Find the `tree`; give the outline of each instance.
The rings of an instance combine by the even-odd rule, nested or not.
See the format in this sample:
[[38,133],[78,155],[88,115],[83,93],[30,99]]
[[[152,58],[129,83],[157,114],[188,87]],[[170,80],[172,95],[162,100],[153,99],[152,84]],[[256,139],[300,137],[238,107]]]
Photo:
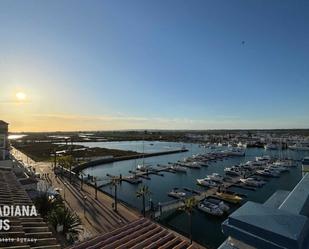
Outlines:
[[72,179],[72,173],[71,175],[72,169],[72,167],[75,162],[75,160],[73,156],[71,155],[65,155],[67,156],[62,156],[58,158],[58,162],[60,166],[61,164],[62,170],[62,174],[63,172],[63,168],[69,169],[70,173],[70,183]]
[[34,203],[39,214],[45,219],[51,211],[63,203],[62,202],[60,199],[50,197],[50,196],[47,192],[43,192],[42,194],[35,198]]
[[56,230],[59,225],[64,227],[63,228],[61,232],[61,233],[65,235],[69,234],[73,237],[76,237],[82,229],[81,226],[81,222],[78,216],[65,206],[59,206],[59,207],[55,209],[49,214],[48,219],[50,223],[54,228]]
[[120,182],[120,179],[116,177],[113,177],[111,181],[111,183],[114,188],[114,210],[117,211],[117,204],[118,200],[117,195],[117,188]]
[[145,200],[146,196],[148,196],[152,193],[149,190],[148,186],[144,185],[142,185],[138,191],[136,193],[137,198],[142,198],[143,211],[143,215],[145,218],[145,212],[146,214],[145,207]]
[[189,198],[184,201],[184,205],[182,206],[181,210],[187,213],[189,220],[188,218],[189,228],[190,242],[192,245],[192,216],[194,208],[197,204],[196,198],[192,197],[190,198]]

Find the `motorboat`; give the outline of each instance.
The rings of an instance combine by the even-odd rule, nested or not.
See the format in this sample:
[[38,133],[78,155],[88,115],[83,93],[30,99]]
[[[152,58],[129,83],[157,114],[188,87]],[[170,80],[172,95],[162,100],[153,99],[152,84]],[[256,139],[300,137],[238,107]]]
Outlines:
[[290,170],[286,167],[273,164],[271,166],[270,164],[267,168],[271,170],[277,171],[281,173],[285,172],[289,172]]
[[309,142],[304,142],[302,143],[298,143],[291,146],[288,146],[288,148],[292,150],[307,151],[309,150]]
[[217,205],[210,202],[205,201],[198,203],[198,209],[208,214],[216,216],[222,216],[224,213],[222,209]]
[[235,194],[231,193],[223,192],[216,192],[216,196],[228,202],[230,202],[236,204],[240,203],[243,199],[239,196]]
[[233,166],[234,167],[228,167],[224,169],[225,174],[233,176],[241,176],[242,174],[242,173],[238,168]]
[[168,196],[179,199],[182,198],[186,197],[187,194],[184,192],[179,191],[176,189],[174,189],[168,193]]
[[293,164],[292,160],[279,160],[275,162],[274,161],[273,165],[284,167],[296,167],[296,164]]
[[278,171],[272,170],[268,168],[263,169],[265,170],[258,170],[257,169],[256,174],[267,177],[279,177],[279,173],[280,174]]
[[178,165],[173,165],[172,164],[171,169],[177,172],[182,172],[186,173],[187,172],[186,168]]
[[281,146],[277,144],[271,143],[269,143],[264,146],[265,150],[277,150],[281,148]]
[[271,159],[271,157],[267,155],[263,155],[265,156],[258,156],[256,157],[256,161],[261,162],[269,162]]
[[227,153],[227,155],[234,156],[245,156],[245,149],[241,148],[234,148],[234,147],[231,149],[223,152]]
[[197,183],[200,185],[208,187],[213,187],[217,186],[217,183],[213,181],[208,178],[205,178],[201,179],[197,179]]
[[227,204],[223,201],[219,199],[213,197],[210,197],[206,198],[207,201],[212,203],[218,205],[221,210],[225,212],[228,212],[230,209],[229,205]]
[[216,182],[220,182],[220,184],[223,180],[225,178],[217,173],[211,173],[213,174],[206,176],[211,180]]
[[246,185],[256,187],[262,187],[265,183],[264,181],[260,181],[256,180],[253,178],[241,178],[240,181],[241,182],[245,184]]
[[189,168],[200,169],[201,167],[202,166],[198,164],[193,162],[190,162],[186,163],[180,163],[180,166],[188,167]]

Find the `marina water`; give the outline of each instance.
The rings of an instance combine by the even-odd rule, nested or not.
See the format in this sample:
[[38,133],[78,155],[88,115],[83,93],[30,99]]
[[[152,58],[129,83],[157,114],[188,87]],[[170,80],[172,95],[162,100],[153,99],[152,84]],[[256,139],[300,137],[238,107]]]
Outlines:
[[[250,200],[263,203],[266,200],[278,189],[291,190],[301,178],[302,174],[299,161],[305,156],[309,156],[309,152],[304,152],[288,150],[267,150],[260,148],[247,148],[245,157],[230,157],[226,159],[208,163],[210,167],[203,167],[200,169],[187,169],[187,174],[162,172],[165,176],[150,175],[151,180],[143,179],[143,183],[149,187],[151,194],[148,198],[148,202],[152,201],[155,204],[172,200],[172,198],[167,196],[167,193],[176,187],[181,188],[188,188],[198,190],[206,190],[196,184],[196,179],[205,177],[214,172],[224,175],[224,168],[228,167],[252,160],[257,156],[268,155],[275,157],[290,158],[296,160],[298,166],[290,169],[290,172],[281,174],[280,178],[270,178],[266,185],[254,191],[233,187],[229,189],[239,193],[245,193],[248,197],[244,200]],[[176,162],[197,153],[201,153],[214,152],[214,150],[205,148],[197,144],[187,144],[172,142],[144,141],[124,141],[120,142],[91,142],[77,143],[91,147],[98,147],[145,152],[155,152],[179,149],[184,146],[189,150],[188,152],[145,158],[145,164],[150,164],[153,168],[158,164],[166,165],[170,162]],[[193,216],[193,239],[208,248],[217,248],[224,241],[225,237],[221,231],[221,224],[227,217],[216,217],[208,215],[195,209]],[[83,173],[87,175],[96,176],[98,180],[98,186],[110,181],[106,174],[128,176],[130,170],[135,170],[138,164],[142,164],[143,159],[141,159],[122,161],[100,165],[86,169]],[[164,225],[173,229],[181,234],[188,235],[188,221],[187,214],[177,211],[173,211],[160,218],[159,222]],[[122,181],[118,188],[118,198],[141,211],[142,205],[141,200],[137,199],[135,194],[140,185],[133,185]],[[113,190],[109,185],[101,189],[113,195]],[[240,206],[231,205],[232,211]]]

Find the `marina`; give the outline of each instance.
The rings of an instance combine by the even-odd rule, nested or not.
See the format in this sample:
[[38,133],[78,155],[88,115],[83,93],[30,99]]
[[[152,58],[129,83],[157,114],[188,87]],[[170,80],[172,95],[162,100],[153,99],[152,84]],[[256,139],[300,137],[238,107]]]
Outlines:
[[[210,248],[216,248],[225,238],[221,233],[220,225],[226,215],[234,210],[247,200],[263,201],[280,186],[290,190],[301,177],[301,171],[298,165],[304,153],[291,150],[282,151],[253,148],[246,148],[246,155],[228,155],[217,149],[206,148],[197,144],[184,144],[190,151],[182,153],[161,156],[145,159],[145,163],[149,166],[147,171],[138,171],[136,166],[143,163],[141,159],[124,161],[88,168],[82,173],[104,178],[108,182],[107,172],[112,177],[122,177],[123,183],[119,185],[119,198],[141,210],[141,204],[133,197],[140,183],[146,184],[152,192],[148,199],[148,207],[154,205],[154,216],[163,224],[185,235],[189,232],[185,228],[185,215],[177,210],[183,205],[183,199],[193,196],[200,203],[206,198],[212,198],[223,201],[230,206],[229,211],[220,216],[200,211],[198,207],[193,217],[193,235],[195,240]],[[270,159],[274,168],[281,163],[285,163],[289,171],[280,173],[279,178],[274,175],[264,176],[257,174],[257,170],[266,170],[261,166]],[[198,185],[196,180],[202,177],[213,175],[214,173],[223,177],[221,184],[215,187],[211,188]],[[236,167],[241,174],[237,175],[226,174],[225,168]],[[201,161],[201,156],[196,155],[203,155],[205,166],[191,166],[193,162]],[[113,195],[112,189],[106,185],[101,189]],[[170,142],[169,146],[178,148],[181,144]],[[198,229],[200,225],[207,227],[202,234]],[[202,240],[207,234],[211,235],[207,241]],[[286,158],[292,159],[288,165]],[[221,193],[217,191],[220,185]],[[169,194],[176,189],[176,193]],[[175,167],[180,167],[178,172]],[[202,217],[208,215],[207,219]],[[151,143],[161,143],[155,141]]]

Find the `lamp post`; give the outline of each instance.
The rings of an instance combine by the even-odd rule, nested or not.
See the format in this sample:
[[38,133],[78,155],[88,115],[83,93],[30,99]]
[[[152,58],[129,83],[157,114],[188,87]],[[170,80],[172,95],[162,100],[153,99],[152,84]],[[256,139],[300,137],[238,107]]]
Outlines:
[[63,189],[64,197],[64,201],[66,201],[66,183],[64,183],[64,191]]
[[84,217],[86,214],[86,203],[87,197],[85,194],[83,198],[84,200],[84,208],[83,213],[84,211]]
[[97,201],[97,177],[94,177],[95,184],[94,182],[95,186],[95,198]]
[[81,185],[80,189],[83,190],[83,174],[81,172],[80,175],[81,184],[80,187]]

